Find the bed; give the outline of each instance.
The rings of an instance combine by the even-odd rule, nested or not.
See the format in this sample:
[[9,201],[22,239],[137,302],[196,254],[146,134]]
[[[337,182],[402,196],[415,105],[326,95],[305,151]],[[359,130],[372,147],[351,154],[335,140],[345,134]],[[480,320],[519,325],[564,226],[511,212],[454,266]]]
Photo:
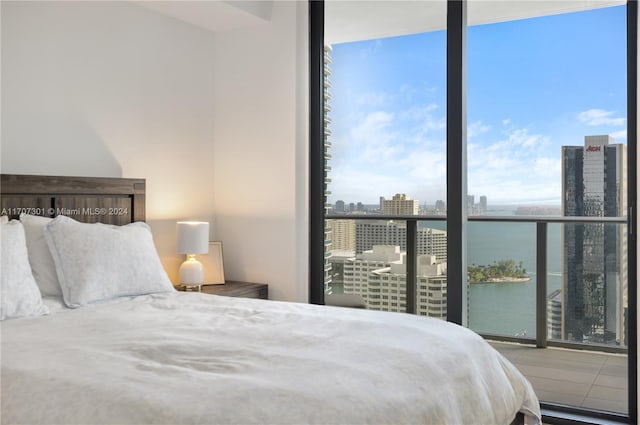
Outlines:
[[[3,314],[10,313],[1,323],[2,341],[1,419],[3,424],[251,424],[352,424],[369,423],[480,424],[541,423],[539,404],[530,384],[512,364],[472,331],[440,320],[412,315],[175,291],[163,272],[144,219],[145,180],[2,175],[2,297]],[[10,311],[17,278],[21,289],[29,287],[27,301]],[[58,286],[42,283],[54,277],[58,278]],[[51,259],[43,261],[46,248]]]

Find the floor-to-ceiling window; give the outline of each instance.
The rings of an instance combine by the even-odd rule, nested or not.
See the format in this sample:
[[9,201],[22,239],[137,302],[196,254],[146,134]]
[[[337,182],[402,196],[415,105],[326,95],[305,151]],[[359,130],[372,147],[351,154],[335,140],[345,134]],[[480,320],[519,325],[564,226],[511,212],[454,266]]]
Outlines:
[[[637,106],[628,95],[638,84],[628,84],[629,58],[627,31],[638,31],[627,27],[627,12],[637,10],[637,4],[593,3],[521,2],[516,9],[512,2],[471,2],[467,12],[467,87],[461,93],[467,103],[466,150],[467,280],[465,305],[468,326],[487,337],[529,377],[543,402],[635,417],[636,403],[628,404],[629,394],[635,394],[635,382],[630,386],[628,363],[635,359],[635,276],[637,251],[630,251],[627,209],[636,184],[627,178],[635,172],[635,132]],[[324,118],[314,137],[323,141],[322,156],[311,159],[323,163],[321,222],[315,237],[322,234],[321,257],[322,283],[312,275],[312,294],[324,294],[357,296],[368,309],[404,311],[447,319],[447,239],[448,193],[446,168],[447,144],[446,2],[442,2],[330,2],[325,5],[322,50],[325,67],[322,95]],[[319,264],[319,248],[312,260]]]
[[[419,216],[439,214],[443,220],[446,216],[446,39],[444,15],[440,13],[446,5],[444,0],[430,2],[374,2],[367,5],[371,20],[350,26],[344,21],[361,5],[351,2],[327,3],[325,35],[325,143],[327,159],[327,213],[327,260],[330,273],[326,290],[333,295],[344,294],[357,297],[370,309],[407,312],[408,303],[418,313],[446,319],[446,277],[447,233],[444,221],[426,222],[415,220]],[[417,288],[407,288],[407,266],[414,257],[416,261]],[[413,22],[405,20],[408,11],[413,15],[431,16],[428,31],[419,20]],[[413,225],[417,230],[414,250],[407,238]],[[385,19],[400,11],[404,14],[396,22]]]
[[[565,404],[627,414],[627,319],[628,315],[627,200],[627,94],[626,5],[618,5],[534,16],[470,26],[468,30],[468,74],[469,154],[468,179],[470,191],[482,190],[488,196],[488,215],[515,216],[523,222],[470,222],[468,258],[474,272],[488,270],[495,264],[513,264],[512,273],[499,272],[494,279],[474,275],[470,301],[470,327],[480,333],[510,337],[542,339],[550,346],[570,346],[583,350],[569,355],[548,349],[546,364],[541,364],[539,351],[527,353],[508,351],[515,363],[529,376],[541,401]],[[542,328],[535,301],[541,280],[537,273],[536,221],[525,222],[527,217],[566,217],[567,221],[547,224],[546,273],[542,276],[547,309]],[[494,2],[482,2],[468,14],[470,21],[496,7]],[[590,217],[593,221],[570,221],[576,217]],[[604,216],[617,222],[597,221]]]

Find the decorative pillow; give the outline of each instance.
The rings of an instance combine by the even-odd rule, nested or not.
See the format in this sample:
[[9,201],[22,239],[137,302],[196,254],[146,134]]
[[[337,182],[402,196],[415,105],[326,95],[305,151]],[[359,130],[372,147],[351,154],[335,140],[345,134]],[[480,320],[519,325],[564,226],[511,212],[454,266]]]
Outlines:
[[120,297],[162,292],[174,291],[173,286],[162,266],[154,245],[150,228],[143,221],[121,226],[107,225],[99,223],[90,224],[78,222],[68,217],[58,216],[45,227],[44,234],[54,261],[65,304],[72,308]]
[[44,217],[25,214],[21,214],[20,219],[24,227],[29,260],[34,277],[42,295],[45,296],[62,296],[62,292],[59,284],[53,259],[44,236],[44,227],[51,222],[51,218]]
[[8,221],[6,217],[0,220],[1,241],[0,245],[1,269],[1,283],[0,320],[29,316],[35,316],[49,313],[47,309],[42,303],[41,296],[31,270],[29,263],[23,225],[17,220]]

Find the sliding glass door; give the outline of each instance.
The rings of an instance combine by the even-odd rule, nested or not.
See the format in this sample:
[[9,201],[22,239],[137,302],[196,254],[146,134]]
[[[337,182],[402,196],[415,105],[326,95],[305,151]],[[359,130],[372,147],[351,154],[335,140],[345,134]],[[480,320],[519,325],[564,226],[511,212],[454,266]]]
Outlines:
[[[383,311],[404,311],[462,323],[485,337],[530,379],[545,409],[550,424],[558,411],[636,420],[636,351],[637,249],[635,237],[637,185],[637,2],[558,2],[444,1],[372,1],[310,2],[311,20],[311,303],[337,302]],[[448,8],[466,19],[461,28],[447,14]]]
[[[546,318],[536,315],[536,295],[540,280],[537,274],[536,223],[516,222],[489,223],[480,221],[469,223],[468,262],[474,264],[470,297],[470,327],[478,332],[503,337],[538,338],[541,330],[550,348],[542,356],[539,350],[519,351],[500,345],[532,381],[540,400],[627,414],[628,291],[627,212],[627,91],[626,8],[625,4],[559,13],[525,4],[518,19],[482,22],[503,5],[495,2],[481,2],[469,10],[469,18],[468,39],[468,191],[487,195],[487,214],[505,216],[505,220],[530,217],[566,217],[567,222],[554,222],[547,227]],[[568,354],[553,347],[570,347],[577,350]],[[578,216],[592,221],[571,221]]]

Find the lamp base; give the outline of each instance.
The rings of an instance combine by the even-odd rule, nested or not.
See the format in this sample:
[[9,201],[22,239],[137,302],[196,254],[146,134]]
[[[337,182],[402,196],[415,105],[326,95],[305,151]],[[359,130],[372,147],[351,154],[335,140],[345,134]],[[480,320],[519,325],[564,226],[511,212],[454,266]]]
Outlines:
[[181,265],[179,270],[180,284],[187,286],[201,286],[204,282],[204,268],[202,264],[194,257],[196,255],[188,254],[186,259]]

